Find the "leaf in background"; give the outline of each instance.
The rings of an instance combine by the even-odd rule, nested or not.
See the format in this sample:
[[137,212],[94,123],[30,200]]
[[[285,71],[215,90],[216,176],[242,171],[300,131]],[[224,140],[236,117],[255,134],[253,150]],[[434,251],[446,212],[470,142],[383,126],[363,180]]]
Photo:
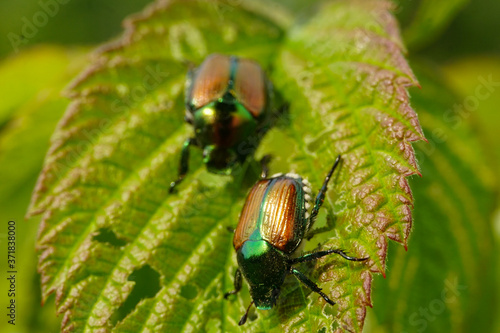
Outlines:
[[[53,307],[40,308],[39,278],[36,272],[36,264],[33,241],[36,237],[36,226],[35,221],[26,222],[23,218],[29,204],[30,196],[43,163],[43,159],[49,144],[49,138],[69,102],[61,98],[60,93],[70,78],[83,68],[85,58],[83,51],[69,50],[51,46],[34,48],[4,61],[0,65],[1,88],[4,93],[0,102],[0,108],[4,123],[0,131],[0,220],[2,224],[10,220],[16,221],[18,259],[17,264],[18,275],[17,286],[17,310],[18,320],[15,327],[16,332],[43,332],[54,331],[58,325],[57,319],[53,316]],[[0,324],[0,332],[11,332],[13,326],[2,320]],[[10,298],[3,297],[0,302],[2,309],[7,307]],[[7,279],[2,279],[0,283],[1,290],[8,290]]]
[[29,100],[35,98],[37,94],[41,95],[55,86],[60,86],[68,76],[67,70],[68,62],[68,57],[65,51],[61,49],[47,48],[39,47],[22,52],[17,56],[13,56],[6,59],[0,64],[0,70],[1,76],[0,85],[0,89],[3,93],[0,103],[0,126],[4,126],[16,112],[20,108]]
[[498,111],[498,105],[500,105],[500,57],[492,55],[491,56],[484,55],[461,59],[447,64],[443,69],[450,86],[454,88],[462,96],[464,96],[462,111],[459,113],[455,111],[455,116],[463,115],[453,119],[453,126],[458,126],[461,122],[470,121],[477,131],[477,134],[485,147],[485,153],[489,163],[493,163],[498,171],[500,167],[500,133],[497,128],[500,123],[500,114]]
[[[35,45],[47,43],[62,45],[92,45],[107,40],[121,32],[120,24],[124,17],[138,11],[151,1],[147,0],[124,1],[120,0],[94,1],[81,2],[77,1],[56,1],[48,0],[43,2],[30,0],[18,0],[14,2],[4,1],[0,2],[0,30],[4,36],[4,42],[0,44],[0,58],[10,53],[23,51]],[[48,20],[44,22],[43,15],[48,15]]]
[[411,223],[412,196],[405,177],[418,172],[410,142],[423,138],[416,115],[409,105],[406,87],[417,83],[402,54],[403,47],[387,3],[378,1],[353,2],[341,1],[325,6],[290,31],[284,40],[288,12],[275,5],[272,10],[245,3],[233,7],[222,2],[185,1],[159,2],[127,23],[125,37],[102,48],[91,67],[74,83],[70,92],[73,100],[57,129],[32,201],[31,214],[43,213],[38,242],[44,299],[55,291],[58,311],[64,313],[63,331],[102,329],[123,332],[150,331],[239,331],[237,323],[250,299],[246,290],[232,302],[224,302],[221,295],[231,288],[236,263],[227,226],[235,226],[247,190],[254,180],[242,173],[229,177],[209,175],[201,164],[199,151],[194,151],[190,174],[176,195],[168,195],[169,184],[176,176],[181,145],[191,130],[183,121],[183,88],[188,60],[199,64],[205,56],[214,52],[234,54],[255,59],[271,72],[275,84],[291,103],[290,125],[284,130],[274,129],[264,140],[258,152],[274,154],[273,171],[295,171],[310,179],[316,191],[337,154],[344,156],[341,170],[331,184],[325,210],[337,218],[335,231],[331,222],[326,225],[326,247],[342,247],[353,254],[370,256],[372,265],[345,262],[333,257],[318,262],[315,271],[304,266],[338,305],[330,307],[292,279],[287,279],[276,309],[268,312],[258,310],[259,321],[253,313],[244,329],[249,331],[343,329],[358,331],[362,329],[366,305],[370,305],[371,271],[384,272],[388,237],[406,245]]
[[[452,87],[464,97],[463,102],[464,106],[460,120],[471,123],[483,147],[485,161],[490,165],[492,170],[496,170],[497,180],[496,184],[500,183],[498,170],[500,169],[500,133],[497,128],[500,123],[500,114],[497,109],[500,104],[500,57],[493,55],[482,55],[461,59],[447,64],[443,70],[449,84]],[[496,211],[494,217],[494,231],[497,246],[493,253],[498,254],[500,241],[500,198],[497,185],[495,193],[496,197]],[[500,287],[497,282],[496,289],[496,309],[500,308]],[[496,315],[496,325],[491,331],[496,332],[500,331],[500,317]],[[497,280],[500,273],[500,256],[496,254]],[[495,308],[489,307],[483,314],[496,313]],[[468,107],[465,106],[466,98]]]
[[469,3],[469,0],[445,0],[441,1],[423,0],[414,2],[402,1],[395,1],[401,8],[404,12],[408,8],[408,13],[403,13],[412,15],[410,23],[404,27],[403,32],[404,41],[410,50],[416,50],[428,45],[435,41],[448,26],[453,18]]
[[486,162],[486,152],[476,134],[470,127],[470,118],[461,118],[459,123],[449,116],[455,105],[464,106],[465,99],[453,94],[441,78],[435,74],[439,71],[421,68],[417,73],[423,89],[412,92],[412,104],[419,113],[419,117],[429,140],[429,144],[418,144],[416,150],[423,177],[411,181],[416,203],[421,209],[415,209],[415,230],[412,236],[408,252],[397,249],[390,251],[387,281],[376,277],[374,288],[374,303],[385,305],[373,309],[379,330],[397,332],[473,332],[493,332],[492,325],[495,318],[491,313],[498,313],[498,301],[495,290],[498,286],[498,272],[494,269],[498,259],[498,248],[494,245],[491,221],[498,183],[490,163]]

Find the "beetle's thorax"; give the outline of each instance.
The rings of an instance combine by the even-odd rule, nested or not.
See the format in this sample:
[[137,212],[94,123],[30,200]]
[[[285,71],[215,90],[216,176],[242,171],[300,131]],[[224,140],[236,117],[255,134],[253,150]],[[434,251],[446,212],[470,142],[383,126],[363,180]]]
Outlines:
[[250,292],[255,304],[258,309],[270,309],[274,305],[279,294],[280,287],[289,271],[290,267],[288,257],[280,251],[264,240],[247,240],[237,252],[237,258],[239,266],[250,287]]
[[256,122],[242,105],[234,100],[230,101],[223,100],[213,102],[201,108],[194,113],[193,123],[197,145],[204,148],[204,161],[209,169],[213,168],[212,172],[221,173],[226,173],[226,170],[230,170],[237,163],[243,161],[239,153],[237,147],[254,132],[257,126]]

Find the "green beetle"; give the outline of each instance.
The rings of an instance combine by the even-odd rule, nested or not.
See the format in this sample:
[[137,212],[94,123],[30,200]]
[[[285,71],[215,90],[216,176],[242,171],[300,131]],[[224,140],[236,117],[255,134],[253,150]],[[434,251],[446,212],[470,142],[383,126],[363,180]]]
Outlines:
[[339,156],[327,175],[317,196],[310,215],[307,213],[310,207],[311,189],[308,181],[295,174],[289,173],[284,175],[280,174],[258,181],[249,192],[234,234],[233,245],[237,253],[238,268],[235,273],[234,284],[234,290],[224,294],[225,299],[232,294],[236,294],[242,287],[242,274],[250,286],[250,293],[253,300],[238,324],[243,325],[246,321],[249,310],[253,303],[260,310],[271,309],[276,302],[285,278],[288,274],[294,275],[299,281],[322,297],[331,305],[335,304],[316,284],[292,266],[298,263],[312,261],[327,255],[334,253],[341,255],[345,259],[353,261],[364,261],[368,259],[351,257],[339,249],[334,249],[316,252],[297,257],[292,256],[310,229],[323,203],[328,183],[340,160]]
[[194,127],[194,136],[184,142],[181,154],[178,179],[172,182],[170,186],[170,193],[183,180],[188,171],[189,149],[193,145],[203,149],[203,160],[210,172],[229,175],[235,165],[243,163],[247,157],[255,151],[262,137],[270,127],[272,122],[273,88],[262,69],[256,62],[246,59],[218,54],[213,54],[206,58],[199,67],[189,72],[186,84],[185,102],[186,106],[185,121]]

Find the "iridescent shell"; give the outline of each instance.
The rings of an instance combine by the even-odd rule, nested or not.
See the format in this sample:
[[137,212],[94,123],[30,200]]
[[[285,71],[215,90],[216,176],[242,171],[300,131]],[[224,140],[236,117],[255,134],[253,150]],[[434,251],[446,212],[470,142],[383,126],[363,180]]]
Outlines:
[[230,57],[218,54],[213,54],[205,59],[205,60],[195,71],[193,77],[189,80],[190,84],[186,98],[188,103],[196,110],[223,96],[227,90],[230,80]]
[[255,184],[248,194],[245,204],[241,213],[238,225],[234,235],[233,244],[236,251],[247,241],[265,240],[278,249],[286,253],[291,253],[297,248],[303,237],[306,227],[307,220],[306,217],[307,195],[304,183],[300,177],[293,177],[289,175],[286,175],[262,180]]
[[251,113],[254,118],[258,118],[264,113],[269,102],[268,83],[266,76],[259,64],[251,60],[234,57],[218,54],[214,54],[206,58],[206,60],[192,73],[188,83],[186,101],[188,105],[188,109],[196,110],[205,106],[214,101],[222,99],[228,92]]

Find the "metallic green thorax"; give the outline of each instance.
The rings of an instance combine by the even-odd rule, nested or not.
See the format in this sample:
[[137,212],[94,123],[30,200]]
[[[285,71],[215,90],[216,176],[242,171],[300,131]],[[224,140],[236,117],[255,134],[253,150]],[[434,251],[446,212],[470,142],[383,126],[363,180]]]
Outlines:
[[257,308],[262,310],[271,309],[276,302],[280,288],[290,268],[287,258],[283,253],[275,248],[265,240],[251,241],[250,240],[245,242],[237,253],[237,260],[240,268],[250,287],[250,292]]
[[258,123],[246,109],[243,105],[231,98],[222,98],[201,108],[194,113],[194,120],[193,125],[195,129],[195,136],[199,144],[203,149],[204,162],[207,166],[209,171],[214,173],[229,174],[234,164],[238,162],[242,162],[246,156],[247,149],[239,150],[238,147],[251,135],[256,132]]

